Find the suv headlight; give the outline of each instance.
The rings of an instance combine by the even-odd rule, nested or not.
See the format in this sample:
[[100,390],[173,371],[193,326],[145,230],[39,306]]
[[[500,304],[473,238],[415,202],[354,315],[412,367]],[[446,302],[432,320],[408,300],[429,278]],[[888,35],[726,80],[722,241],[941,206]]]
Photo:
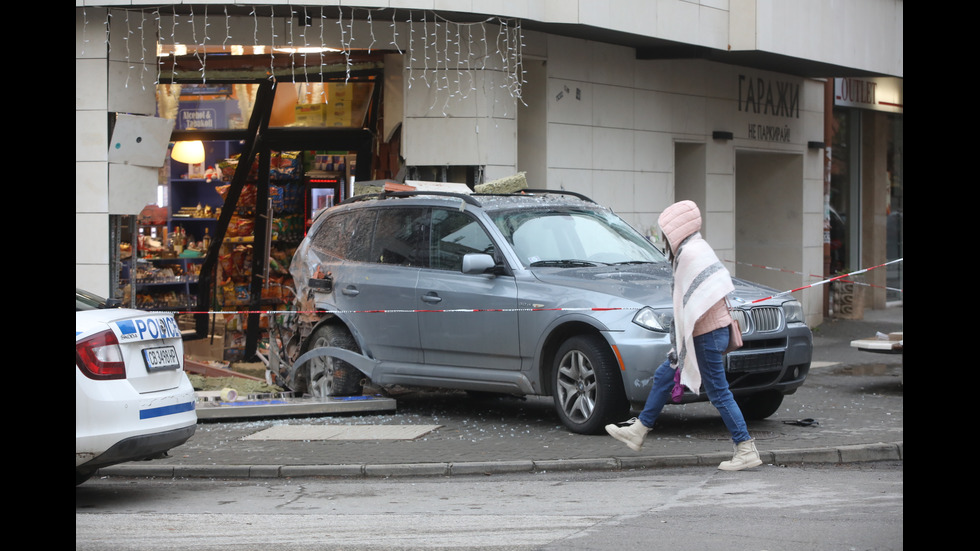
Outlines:
[[794,300],[787,301],[782,304],[785,319],[787,323],[791,323],[795,322],[802,323],[804,322],[804,317],[801,302]]
[[636,324],[649,330],[667,333],[669,330],[673,317],[671,311],[659,310],[655,310],[650,307],[644,307],[637,312],[632,321]]

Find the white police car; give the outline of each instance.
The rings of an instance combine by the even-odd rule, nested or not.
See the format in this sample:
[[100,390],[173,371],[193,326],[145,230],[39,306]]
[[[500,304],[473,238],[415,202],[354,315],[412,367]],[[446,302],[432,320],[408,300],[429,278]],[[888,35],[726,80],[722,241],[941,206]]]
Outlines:
[[194,391],[183,369],[183,345],[179,329],[173,315],[118,308],[118,301],[108,301],[76,288],[76,486],[88,479],[101,467],[131,461],[164,457],[169,450],[186,442],[195,432],[197,420]]

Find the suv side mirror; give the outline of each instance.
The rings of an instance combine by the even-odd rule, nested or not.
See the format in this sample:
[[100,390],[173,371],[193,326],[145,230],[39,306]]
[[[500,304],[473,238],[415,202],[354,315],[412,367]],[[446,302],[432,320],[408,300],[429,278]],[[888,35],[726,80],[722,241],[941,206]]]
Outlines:
[[468,274],[482,274],[492,270],[496,265],[492,256],[488,254],[478,253],[470,253],[464,255],[462,261],[462,272]]

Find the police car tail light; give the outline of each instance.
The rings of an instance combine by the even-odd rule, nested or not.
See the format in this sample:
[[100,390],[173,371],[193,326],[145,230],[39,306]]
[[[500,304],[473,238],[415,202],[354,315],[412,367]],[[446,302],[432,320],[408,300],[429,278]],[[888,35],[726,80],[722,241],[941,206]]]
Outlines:
[[122,353],[115,335],[111,330],[106,330],[76,343],[76,364],[83,374],[92,379],[100,380],[125,379],[126,373]]

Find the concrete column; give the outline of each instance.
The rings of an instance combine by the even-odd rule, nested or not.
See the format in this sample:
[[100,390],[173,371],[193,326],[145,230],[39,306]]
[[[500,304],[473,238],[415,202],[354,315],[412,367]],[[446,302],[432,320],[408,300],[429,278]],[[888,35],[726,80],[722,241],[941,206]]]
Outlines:
[[[887,118],[884,114],[873,111],[862,111],[862,188],[861,263],[862,267],[876,266],[885,262],[887,255],[887,208],[890,198],[887,169],[888,123]],[[874,286],[864,292],[866,308],[881,309],[886,308],[886,297],[887,271],[882,268],[865,273],[862,280]]]
[[109,163],[108,155],[112,121],[115,113],[155,115],[156,68],[156,40],[153,22],[144,20],[143,12],[100,8],[76,8],[76,286],[107,296],[109,292],[110,269],[109,214],[136,215],[146,204],[156,202],[159,169],[120,163]]
[[108,243],[108,136],[107,115],[108,111],[107,72],[108,51],[106,26],[107,10],[99,8],[76,8],[76,198],[76,286],[107,296],[109,290]]

